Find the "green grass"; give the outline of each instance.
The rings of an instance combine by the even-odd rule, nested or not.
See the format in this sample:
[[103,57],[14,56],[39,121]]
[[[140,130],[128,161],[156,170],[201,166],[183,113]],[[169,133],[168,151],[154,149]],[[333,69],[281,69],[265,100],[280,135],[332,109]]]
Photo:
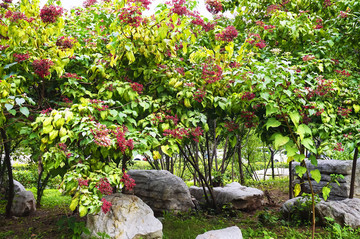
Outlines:
[[[41,203],[42,207],[48,208],[52,208],[56,206],[69,206],[71,201],[71,197],[67,195],[61,195],[63,194],[56,189],[45,189],[43,195]],[[28,189],[26,189],[34,193],[35,199],[37,198],[37,189],[33,187],[34,188]]]

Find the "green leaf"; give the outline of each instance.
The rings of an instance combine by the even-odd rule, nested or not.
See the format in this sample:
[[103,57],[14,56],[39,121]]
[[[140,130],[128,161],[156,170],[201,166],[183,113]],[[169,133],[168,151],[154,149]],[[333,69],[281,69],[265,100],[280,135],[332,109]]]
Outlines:
[[293,157],[297,154],[298,150],[295,144],[291,141],[285,145],[285,148],[287,152],[287,157],[290,158],[288,157]]
[[355,103],[353,106],[355,114],[356,113],[358,113],[360,109],[360,106],[359,105],[355,105]]
[[325,187],[325,185],[322,189],[322,194],[325,201],[326,201],[330,193],[331,189],[329,187]]
[[69,207],[71,211],[74,211],[78,205],[79,201],[79,197],[74,198],[71,202],[70,207]]
[[20,106],[24,103],[25,103],[25,100],[22,98],[16,98],[15,100],[16,104]]
[[277,120],[274,118],[270,118],[269,120],[268,118],[266,125],[266,127],[267,131],[269,127],[277,127],[281,125],[281,122]]
[[300,178],[303,177],[303,176],[306,172],[307,171],[306,168],[298,165],[295,167],[296,174],[297,173]]
[[274,145],[275,149],[277,149],[282,146],[284,145],[290,140],[289,137],[285,136],[283,136],[279,133],[276,133],[272,136],[274,136]]
[[79,207],[79,211],[80,217],[82,217],[86,215],[88,211],[88,210],[85,206],[81,205]]
[[169,151],[169,146],[167,145],[162,145],[161,148],[162,152],[169,156],[171,156],[170,152]]
[[43,127],[50,125],[53,119],[52,117],[48,117],[50,118],[46,118],[43,122]]
[[303,140],[306,135],[307,135],[311,136],[312,134],[312,132],[310,128],[306,125],[304,124],[302,124],[298,126],[297,130],[297,134],[299,134],[301,140]]
[[301,189],[300,184],[296,184],[294,188],[294,195],[295,197],[299,195],[301,191]]
[[318,162],[315,156],[314,155],[310,155],[309,159],[314,166],[317,166],[318,164]]
[[271,115],[271,114],[279,112],[280,111],[276,108],[272,106],[274,105],[268,104],[266,106],[266,116]]
[[318,169],[314,169],[316,170],[313,170],[310,172],[313,179],[318,183],[320,182],[321,178],[321,174],[319,170]]
[[301,162],[306,158],[304,154],[297,154],[294,156],[294,160],[297,162]]
[[314,143],[312,139],[313,138],[304,138],[301,142],[305,147],[307,149],[316,154],[316,148],[314,147]]
[[43,127],[43,133],[46,134],[50,133],[53,129],[53,126],[51,125],[47,125],[49,126]]
[[294,112],[289,113],[289,115],[293,123],[297,128],[299,123],[300,117],[300,116],[298,112],[294,111]]
[[20,112],[27,117],[28,117],[30,112],[29,111],[27,107],[20,107]]
[[5,104],[5,109],[6,107],[7,111],[10,111],[13,107],[13,105],[9,104]]

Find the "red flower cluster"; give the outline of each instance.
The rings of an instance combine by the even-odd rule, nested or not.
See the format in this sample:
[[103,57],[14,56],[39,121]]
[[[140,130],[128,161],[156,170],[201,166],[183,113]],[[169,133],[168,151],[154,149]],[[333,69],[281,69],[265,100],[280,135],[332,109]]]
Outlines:
[[135,180],[128,175],[128,174],[124,172],[121,180],[119,181],[123,182],[126,189],[127,190],[131,191],[136,185],[135,182]]
[[117,141],[117,145],[121,152],[123,153],[128,149],[132,150],[134,148],[133,141],[132,139],[126,140],[125,137],[125,133],[127,132],[127,128],[126,127],[120,128],[122,127],[117,127],[116,131],[114,131],[114,135],[115,135]]
[[339,151],[340,152],[344,151],[344,148],[342,147],[342,143],[338,142],[334,148],[335,151]]
[[111,195],[113,192],[113,190],[109,182],[108,183],[108,179],[105,177],[106,178],[101,178],[97,184],[96,183],[96,188],[103,194],[107,195]]
[[141,10],[138,8],[140,7],[132,6],[128,8],[122,8],[120,11],[119,20],[126,24],[128,24],[133,27],[138,27],[141,23],[143,20],[143,18],[141,16]]
[[352,110],[350,107],[349,109],[347,108],[338,107],[338,115],[340,115],[344,117],[348,117],[349,115],[352,111]]
[[78,183],[80,187],[84,186],[88,186],[89,180],[84,180],[86,179],[79,178],[78,181]]
[[171,136],[176,139],[183,139],[183,137],[188,137],[189,135],[189,131],[184,128],[178,128],[174,129],[168,129],[164,130],[164,131],[163,135],[166,136]]
[[238,35],[238,32],[234,26],[227,26],[222,32],[215,35],[216,39],[217,40],[221,41],[230,42],[234,40]]
[[269,15],[281,9],[281,6],[279,5],[271,5],[267,7],[266,11],[267,15]]
[[179,16],[186,15],[188,14],[188,10],[187,10],[186,6],[182,6],[187,2],[184,0],[172,0],[171,6],[172,4],[173,8],[170,9],[171,12],[175,14],[178,14]]
[[32,19],[28,19],[25,14],[17,11],[15,12],[11,12],[10,10],[6,12],[4,17],[10,19],[10,21],[15,22],[17,22],[19,20],[23,20],[30,21],[31,23]]
[[76,40],[68,36],[69,37],[62,36],[57,39],[56,46],[58,46],[63,49],[69,48],[69,49],[73,47],[73,46],[76,41]]
[[196,128],[191,129],[191,134],[193,138],[193,139],[195,142],[199,142],[199,139],[202,134],[203,136],[203,131],[200,127],[196,127]]
[[85,0],[83,3],[83,7],[86,8],[87,8],[97,3],[97,0]]
[[255,117],[256,117],[254,113],[255,112],[246,111],[242,111],[240,116],[247,122],[245,122],[245,126],[246,128],[250,128],[255,127],[256,124],[254,122]]
[[133,83],[131,83],[131,88],[139,94],[142,94],[143,89],[143,85],[135,82]]
[[111,132],[106,126],[99,123],[97,123],[95,129],[90,129],[91,132],[94,138],[94,142],[98,145],[103,147],[107,147],[111,146],[111,140],[109,136],[110,131]]
[[42,109],[41,114],[48,115],[50,114],[53,109],[52,108],[48,108],[48,109],[43,110]]
[[262,49],[266,47],[266,44],[264,40],[261,40],[261,38],[259,34],[250,33],[249,36],[250,37],[246,40],[249,44],[257,46],[258,48]]
[[269,32],[273,32],[273,29],[277,28],[273,25],[264,25],[264,30],[268,30]]
[[315,26],[314,29],[322,29],[323,27],[323,25],[319,24]]
[[230,62],[229,66],[231,67],[229,68],[237,68],[241,67],[241,64],[237,62]]
[[175,113],[175,116],[167,115],[165,115],[165,119],[167,119],[172,120],[175,126],[177,125],[179,120],[177,115]]
[[309,61],[315,59],[315,56],[311,55],[306,55],[302,57],[302,59],[304,62]]
[[215,14],[216,14],[222,11],[223,10],[222,3],[218,0],[207,0],[205,1],[206,7],[206,8],[210,13]]
[[29,59],[30,55],[28,54],[20,54],[14,53],[13,55],[15,59],[15,61],[20,62],[24,61],[28,59]]
[[2,0],[6,3],[7,3],[11,4],[12,2],[12,0]]
[[238,129],[239,128],[239,124],[238,124],[233,121],[229,121],[227,122],[226,122],[224,126],[229,132],[233,132],[233,131]]
[[63,11],[64,11],[62,7],[50,5],[50,6],[45,5],[41,10],[40,12],[40,16],[43,22],[46,23],[54,23],[57,21],[58,17],[62,15]]
[[246,100],[249,101],[255,98],[256,95],[253,93],[249,92],[245,92],[242,96],[242,98],[241,96],[242,100]]
[[324,3],[323,4],[325,8],[326,8],[332,5],[333,3],[332,4],[331,0],[324,0]]
[[209,84],[219,81],[222,79],[222,75],[223,71],[221,67],[219,65],[212,63],[203,63],[202,76],[201,78],[203,79]]
[[151,4],[151,1],[147,0],[129,0],[129,2],[139,3],[144,7],[147,9],[149,9],[149,5]]
[[184,76],[185,72],[185,71],[184,67],[179,67],[174,69],[179,73]]
[[332,85],[333,81],[327,81],[326,79],[322,79],[316,79],[318,80],[318,84],[316,88],[317,89],[312,89],[308,87],[305,87],[306,90],[308,90],[307,99],[311,99],[313,97],[317,95],[318,96],[325,96],[331,92],[332,91],[334,91],[334,89]]
[[99,111],[104,111],[108,109],[109,107],[108,105],[104,105],[104,101],[99,100],[95,99],[90,99],[89,103],[90,102],[92,104],[94,104],[94,108],[95,108]]
[[345,70],[340,71],[342,70],[335,70],[335,72],[342,75],[347,77],[351,76],[351,74]]
[[200,16],[196,15],[194,15],[195,19],[193,21],[192,19],[192,24],[202,26],[203,30],[206,32],[207,32],[214,29],[215,25],[215,23],[209,23],[211,22],[205,23],[205,22]]
[[337,17],[344,18],[348,17],[348,12],[346,11],[347,12],[340,11],[340,15]]
[[67,148],[67,145],[64,143],[60,143],[57,145],[60,150],[62,150],[67,158],[70,158],[72,154],[71,154]]
[[49,70],[52,65],[54,65],[54,64],[51,60],[47,59],[43,59],[39,60],[35,60],[32,64],[33,68],[34,68],[35,74],[37,74],[40,78],[44,78],[46,76],[50,75],[50,74]]
[[206,91],[202,90],[198,89],[200,90],[197,90],[194,94],[194,100],[200,103],[202,102],[206,94]]
[[101,207],[103,213],[105,214],[109,211],[110,211],[112,205],[110,201],[109,203],[105,198],[101,198],[103,199],[101,200],[103,203]]
[[83,79],[75,73],[66,73],[59,78],[68,78]]

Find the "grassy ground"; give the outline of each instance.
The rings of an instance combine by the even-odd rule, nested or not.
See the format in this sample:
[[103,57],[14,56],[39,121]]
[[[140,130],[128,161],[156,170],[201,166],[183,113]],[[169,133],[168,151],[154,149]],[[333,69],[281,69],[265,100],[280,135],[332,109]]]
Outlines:
[[[242,229],[243,238],[288,239],[304,239],[310,237],[309,225],[300,224],[300,221],[290,223],[281,216],[279,212],[279,208],[286,199],[288,193],[286,180],[277,180],[260,183],[254,183],[253,186],[269,192],[268,205],[251,212],[235,211],[224,207],[221,213],[199,211],[180,215],[173,215],[169,213],[165,213],[162,219],[163,227],[164,239],[193,239],[198,235],[210,230],[219,229],[235,225]],[[5,220],[4,215],[6,201],[0,201],[0,239],[11,238],[47,238],[51,239],[60,238],[77,238],[85,228],[85,218],[81,218],[69,210],[70,197],[61,195],[60,191],[53,189],[47,189],[44,193],[42,207],[29,217],[19,218],[13,218],[9,220]],[[326,228],[317,227],[316,239],[360,239],[360,230],[356,231],[348,228],[342,228],[335,224]],[[31,189],[36,196],[36,189]]]

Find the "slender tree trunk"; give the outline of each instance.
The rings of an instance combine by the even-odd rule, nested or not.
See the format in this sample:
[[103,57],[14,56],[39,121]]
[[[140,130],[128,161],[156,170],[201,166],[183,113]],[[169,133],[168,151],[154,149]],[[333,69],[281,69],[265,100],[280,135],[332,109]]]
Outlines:
[[5,151],[5,155],[4,162],[6,164],[8,173],[8,200],[6,208],[6,218],[11,218],[11,209],[13,201],[14,195],[14,186],[12,170],[10,154],[11,149],[10,148],[10,141],[8,141],[7,135],[4,129],[0,129]]
[[289,164],[289,199],[292,199],[293,197],[293,185],[292,187],[293,180],[294,174],[293,176],[292,165],[292,161],[290,161]]
[[351,178],[350,189],[350,193],[349,198],[353,198],[354,196],[355,181],[356,173],[357,162],[358,154],[358,145],[356,145],[353,159],[352,173]]
[[240,184],[243,185],[245,184],[244,174],[243,169],[242,156],[242,152],[241,137],[240,140],[238,136],[238,160],[239,168],[240,180]]

